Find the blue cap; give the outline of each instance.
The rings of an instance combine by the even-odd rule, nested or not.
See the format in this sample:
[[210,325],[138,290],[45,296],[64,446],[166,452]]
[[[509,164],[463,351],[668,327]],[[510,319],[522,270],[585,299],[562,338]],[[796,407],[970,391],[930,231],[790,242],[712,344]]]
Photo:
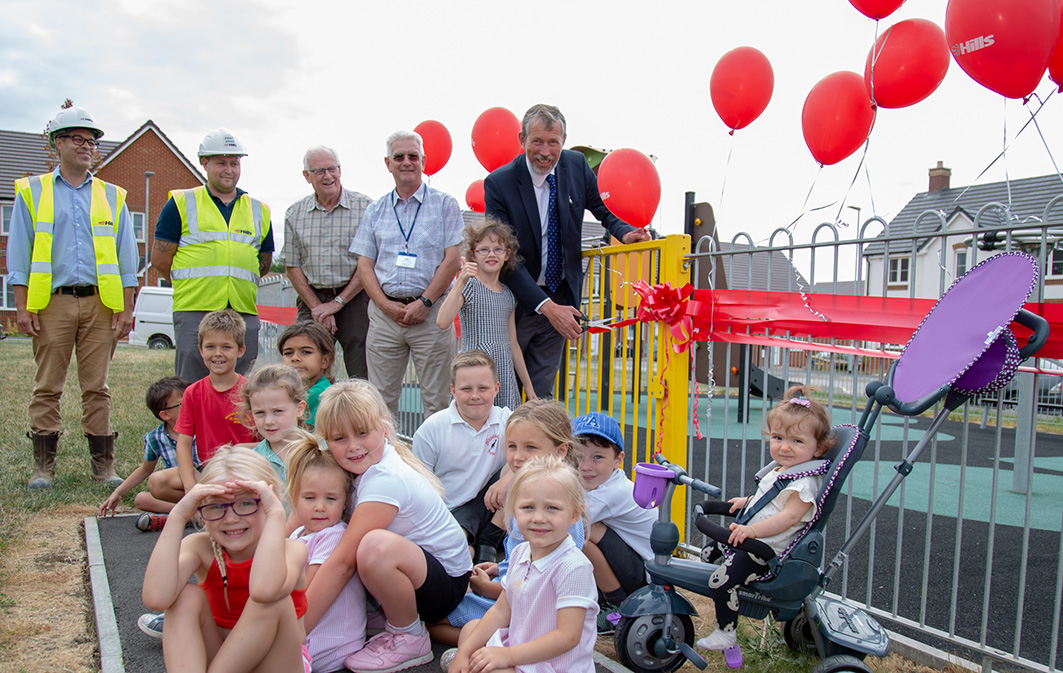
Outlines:
[[572,432],[577,437],[591,435],[604,439],[619,447],[620,451],[624,451],[624,442],[623,433],[620,426],[612,417],[600,412],[592,412],[572,420]]

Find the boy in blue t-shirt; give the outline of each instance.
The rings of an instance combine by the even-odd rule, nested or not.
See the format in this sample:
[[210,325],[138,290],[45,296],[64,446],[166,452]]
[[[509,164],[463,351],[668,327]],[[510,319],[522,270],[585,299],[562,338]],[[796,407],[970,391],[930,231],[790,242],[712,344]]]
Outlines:
[[[160,531],[166,519],[166,514],[185,493],[177,470],[176,449],[177,436],[175,425],[179,416],[183,393],[190,383],[179,377],[168,377],[151,384],[146,395],[146,405],[162,423],[144,436],[144,462],[125,479],[100,506],[99,515],[104,517],[109,510],[113,515],[123,496],[147,479],[149,489],[135,495],[134,506],[145,512],[137,519],[137,527],[141,530]],[[164,469],[156,472],[156,464],[161,458]]]

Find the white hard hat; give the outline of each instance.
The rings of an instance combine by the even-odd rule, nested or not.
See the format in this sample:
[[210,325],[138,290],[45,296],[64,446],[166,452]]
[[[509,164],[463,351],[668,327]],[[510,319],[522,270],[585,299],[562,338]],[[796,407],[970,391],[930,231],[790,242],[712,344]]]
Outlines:
[[202,157],[222,155],[248,156],[244,146],[231,132],[224,128],[218,128],[208,133],[200,144],[198,153],[198,157]]
[[59,132],[66,129],[83,128],[90,130],[96,139],[101,138],[104,134],[103,130],[97,125],[92,116],[85,108],[78,106],[72,106],[60,110],[54,118],[48,122],[47,131],[50,144],[54,150],[54,139]]

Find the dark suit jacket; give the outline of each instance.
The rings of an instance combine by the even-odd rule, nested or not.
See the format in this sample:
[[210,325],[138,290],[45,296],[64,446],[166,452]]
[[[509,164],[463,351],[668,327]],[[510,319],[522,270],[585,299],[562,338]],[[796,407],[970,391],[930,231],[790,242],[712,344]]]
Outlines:
[[[511,162],[495,170],[485,180],[486,215],[495,217],[511,225],[516,232],[523,261],[513,273],[503,276],[502,281],[507,284],[529,314],[548,297],[536,282],[542,269],[542,232],[541,221],[526,158],[523,152]],[[613,236],[619,239],[636,228],[624,223],[611,213],[601,199],[596,178],[582,153],[563,149],[560,159],[555,168],[559,222],[562,243],[564,279],[577,305],[582,294],[583,269],[581,255],[583,212],[588,209]]]

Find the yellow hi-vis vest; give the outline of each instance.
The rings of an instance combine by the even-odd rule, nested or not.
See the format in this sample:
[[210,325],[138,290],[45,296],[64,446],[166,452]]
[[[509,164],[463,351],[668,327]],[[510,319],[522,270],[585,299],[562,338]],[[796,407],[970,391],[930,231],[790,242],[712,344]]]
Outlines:
[[[52,252],[54,217],[54,173],[17,179],[14,186],[26,205],[34,225],[34,234],[27,294],[27,309],[36,312],[48,306],[52,292]],[[126,190],[91,176],[90,224],[92,228],[98,287],[102,303],[116,313],[124,310],[124,296],[117,255],[116,237],[117,219],[126,201]]]
[[170,275],[173,286],[173,311],[211,311],[231,307],[240,313],[257,314],[256,301],[259,277],[259,252],[264,237],[270,226],[270,212],[268,206],[244,193],[234,205],[230,219],[227,224],[205,186],[192,189],[171,191],[170,196],[180,212],[182,224],[179,246],[174,257]]

